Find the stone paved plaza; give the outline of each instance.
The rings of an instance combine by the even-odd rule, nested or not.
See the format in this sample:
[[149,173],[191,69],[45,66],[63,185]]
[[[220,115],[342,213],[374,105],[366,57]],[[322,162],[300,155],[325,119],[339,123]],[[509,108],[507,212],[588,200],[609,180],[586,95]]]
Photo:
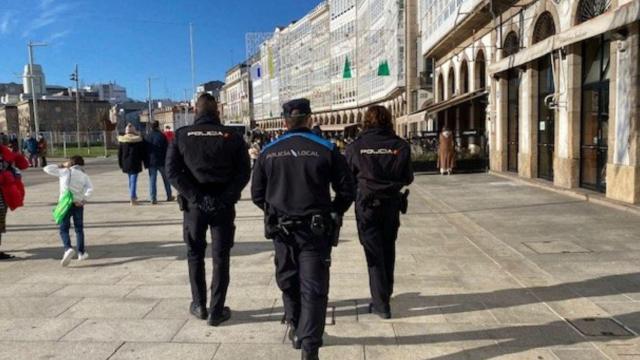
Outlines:
[[[353,212],[348,213],[340,247],[334,250],[329,310],[322,359],[537,359],[640,359],[640,243],[640,216],[596,205],[484,174],[450,176],[418,175],[412,190],[410,214],[403,217],[398,246],[396,287],[392,305],[394,319],[384,321],[365,313],[369,293],[364,256],[357,238]],[[58,189],[57,181],[42,182],[42,175],[31,170],[25,173],[29,183],[26,207],[8,216],[9,232],[3,239],[3,248],[21,259],[0,263],[0,359],[199,359],[297,359],[299,355],[285,339],[286,327],[281,324],[282,308],[274,277],[272,244],[263,239],[262,216],[245,194],[238,207],[236,244],[232,253],[232,279],[227,302],[234,312],[231,322],[215,329],[187,314],[190,295],[181,229],[181,215],[176,204],[144,205],[132,209],[128,204],[126,177],[113,168],[96,170],[93,180],[97,191],[85,214],[88,251],[93,259],[63,269],[58,262],[63,250],[50,214]],[[148,195],[146,174],[140,182],[140,198]]]

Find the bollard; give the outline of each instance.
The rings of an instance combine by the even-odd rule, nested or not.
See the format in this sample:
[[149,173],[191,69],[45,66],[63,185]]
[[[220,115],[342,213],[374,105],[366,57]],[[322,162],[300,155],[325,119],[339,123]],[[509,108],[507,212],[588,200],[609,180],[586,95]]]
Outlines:
[[66,137],[63,133],[63,151],[64,157],[66,160],[67,156],[67,150],[66,141]]

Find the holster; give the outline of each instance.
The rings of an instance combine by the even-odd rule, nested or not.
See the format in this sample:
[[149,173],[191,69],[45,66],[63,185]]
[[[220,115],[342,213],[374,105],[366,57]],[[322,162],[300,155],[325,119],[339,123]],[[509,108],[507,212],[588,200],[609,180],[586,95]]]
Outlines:
[[400,201],[400,211],[402,214],[406,214],[408,210],[408,199],[410,194],[410,190],[408,189],[407,189],[401,194]]

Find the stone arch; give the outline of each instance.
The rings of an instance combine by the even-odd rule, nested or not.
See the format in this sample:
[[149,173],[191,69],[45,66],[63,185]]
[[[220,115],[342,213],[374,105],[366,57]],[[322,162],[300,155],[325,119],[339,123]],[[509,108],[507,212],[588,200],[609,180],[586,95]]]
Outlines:
[[335,124],[341,124],[342,122],[342,116],[339,112],[337,115]]
[[475,90],[479,90],[486,87],[486,59],[485,55],[484,50],[480,49],[476,54],[474,61],[474,76]]
[[357,124],[362,124],[362,123],[364,116],[363,114],[360,110],[357,114],[357,119],[356,117]]
[[355,116],[354,112],[351,112],[349,118],[349,124],[351,124],[355,123]]
[[571,13],[572,25],[577,25],[584,22],[596,17],[610,10],[613,6],[613,0],[579,0],[581,1],[576,1]]
[[520,40],[517,33],[514,31],[510,31],[505,37],[502,48],[503,58],[513,55],[520,50]]
[[470,83],[469,74],[468,63],[466,59],[463,59],[460,65],[459,77],[460,87],[460,93],[463,94],[468,93],[470,90]]
[[449,99],[453,97],[456,93],[456,83],[455,79],[456,79],[455,75],[455,71],[453,66],[452,65],[449,69],[447,79],[447,88],[446,95],[447,99]]
[[330,118],[329,126],[330,125],[336,124],[335,123],[335,116],[333,113]]
[[552,14],[548,11],[543,11],[538,17],[533,27],[533,31],[531,35],[531,44],[537,43],[547,38],[556,34],[557,30],[556,23],[554,18]]

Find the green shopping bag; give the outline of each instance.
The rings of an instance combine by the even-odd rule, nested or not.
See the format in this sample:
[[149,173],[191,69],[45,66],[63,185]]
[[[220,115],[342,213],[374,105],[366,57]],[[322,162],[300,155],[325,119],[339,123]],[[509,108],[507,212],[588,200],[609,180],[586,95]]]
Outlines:
[[74,203],[74,198],[72,193],[70,190],[66,190],[62,196],[59,200],[57,205],[53,211],[53,219],[55,220],[56,224],[60,225],[64,220],[69,212]]

